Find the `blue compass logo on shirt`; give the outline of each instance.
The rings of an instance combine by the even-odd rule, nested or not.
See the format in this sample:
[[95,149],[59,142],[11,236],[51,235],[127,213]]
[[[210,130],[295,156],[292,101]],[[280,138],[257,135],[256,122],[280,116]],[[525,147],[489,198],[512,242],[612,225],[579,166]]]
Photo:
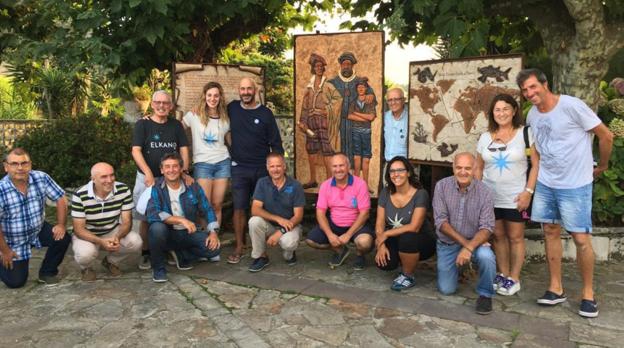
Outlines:
[[207,144],[211,145],[217,142],[218,141],[217,136],[216,134],[205,132],[204,135],[203,139]]
[[508,163],[509,164],[510,163],[507,159],[509,155],[510,154],[506,154],[504,157],[502,152],[498,152],[498,157],[493,157],[494,161],[494,165],[499,169],[499,173],[502,174],[503,169],[509,169]]
[[160,139],[160,135],[158,134],[154,134],[153,137],[154,141],[159,141]]

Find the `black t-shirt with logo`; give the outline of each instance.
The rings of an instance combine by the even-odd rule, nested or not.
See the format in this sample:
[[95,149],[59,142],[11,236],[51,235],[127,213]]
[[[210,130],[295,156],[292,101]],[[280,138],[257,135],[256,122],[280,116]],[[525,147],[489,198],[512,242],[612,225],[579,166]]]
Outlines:
[[[133,133],[132,146],[141,146],[143,156],[154,176],[158,177],[162,176],[160,169],[160,160],[164,154],[174,152],[179,152],[179,148],[188,146],[188,141],[181,122],[172,118],[168,118],[166,122],[162,124],[155,122],[150,119],[142,119],[136,122]],[[143,173],[139,168],[139,172]]]

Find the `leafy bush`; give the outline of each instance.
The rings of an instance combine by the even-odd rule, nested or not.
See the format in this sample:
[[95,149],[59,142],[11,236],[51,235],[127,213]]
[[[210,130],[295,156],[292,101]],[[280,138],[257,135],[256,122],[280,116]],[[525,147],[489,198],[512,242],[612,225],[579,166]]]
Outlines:
[[[616,113],[613,107],[614,101],[618,100],[616,92],[603,81],[600,86],[603,97],[610,102],[599,107],[598,114],[604,123],[609,125],[610,130],[614,133],[615,137],[609,164],[609,169],[595,179],[593,191],[593,213],[596,220],[603,224],[614,225],[622,225],[624,222],[624,140],[623,133],[624,115]],[[597,145],[596,147],[594,153],[598,152]]]
[[27,119],[36,118],[36,113],[37,109],[29,92],[22,84],[17,83],[17,84],[8,77],[0,76],[0,119],[9,119],[13,120],[18,119]]
[[121,118],[103,117],[98,114],[88,114],[73,118],[64,118],[56,120],[47,126],[31,131],[16,141],[15,146],[23,147],[30,152],[34,168],[48,173],[63,187],[78,187],[85,184],[90,179],[90,168],[97,162],[106,161],[115,167],[117,180],[132,185],[134,181],[136,169],[130,153],[132,132],[132,126],[124,122]]

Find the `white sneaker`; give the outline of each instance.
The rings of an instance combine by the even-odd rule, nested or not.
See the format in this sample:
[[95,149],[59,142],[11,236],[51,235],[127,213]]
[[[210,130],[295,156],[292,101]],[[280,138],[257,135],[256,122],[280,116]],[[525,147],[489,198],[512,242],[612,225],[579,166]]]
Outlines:
[[517,293],[521,289],[520,282],[516,282],[511,278],[506,278],[502,286],[498,288],[497,293],[500,295],[507,296],[511,296]]
[[142,255],[139,263],[138,268],[142,270],[147,270],[151,269],[151,258],[149,254],[145,254],[143,255]]

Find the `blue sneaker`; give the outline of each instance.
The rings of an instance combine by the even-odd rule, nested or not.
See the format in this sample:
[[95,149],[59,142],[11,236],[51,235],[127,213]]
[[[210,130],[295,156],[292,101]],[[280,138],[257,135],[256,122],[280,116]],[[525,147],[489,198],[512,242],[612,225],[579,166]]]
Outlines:
[[398,291],[399,291],[411,288],[411,287],[415,286],[415,282],[414,278],[406,275],[402,272],[400,272],[398,277],[394,279],[393,283],[391,286],[391,290]]
[[158,283],[167,282],[167,274],[166,269],[163,268],[158,270],[154,269],[153,272],[153,281]]
[[350,252],[349,248],[345,246],[342,251],[338,253],[334,253],[334,254],[331,261],[330,260],[329,265],[332,269],[333,268],[340,266],[341,266],[348,256]]
[[253,260],[248,269],[251,272],[258,272],[265,268],[265,267],[269,265],[269,259],[266,257],[260,257]]
[[505,275],[501,273],[498,273],[495,278],[493,282],[493,287],[495,291],[502,287],[506,279]]
[[580,307],[579,312],[578,312],[580,316],[588,318],[593,318],[597,317],[599,312],[597,302],[593,300],[582,299]]
[[566,301],[567,299],[565,293],[560,294],[562,295],[555,294],[555,293],[548,290],[547,290],[544,295],[537,300],[537,303],[541,305],[549,306],[553,306]]

